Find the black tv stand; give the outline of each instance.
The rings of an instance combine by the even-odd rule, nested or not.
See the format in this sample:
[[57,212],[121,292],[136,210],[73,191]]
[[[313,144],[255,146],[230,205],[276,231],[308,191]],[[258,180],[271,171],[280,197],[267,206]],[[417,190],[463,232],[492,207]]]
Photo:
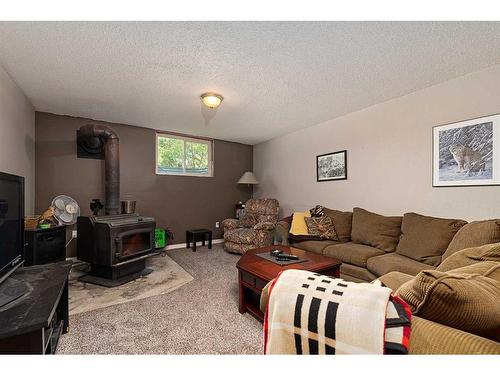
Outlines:
[[16,303],[22,300],[22,298],[28,295],[32,289],[28,283],[21,280],[15,279],[11,277],[6,280],[0,284],[0,311],[7,309],[12,306]]
[[[68,276],[71,269],[71,262],[62,261],[57,263],[20,268],[14,273],[2,284],[2,288],[7,285],[6,295],[10,295],[11,301],[0,308],[0,354],[55,354],[60,335],[68,332],[69,307],[68,302]],[[13,301],[12,296],[18,296]]]

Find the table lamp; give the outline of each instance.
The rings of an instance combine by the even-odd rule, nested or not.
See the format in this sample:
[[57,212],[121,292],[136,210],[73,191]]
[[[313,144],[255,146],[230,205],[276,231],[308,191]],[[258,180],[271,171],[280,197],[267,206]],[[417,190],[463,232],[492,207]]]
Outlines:
[[237,182],[239,184],[245,184],[249,186],[251,190],[251,196],[253,199],[253,185],[257,185],[259,183],[255,175],[250,171],[246,171]]

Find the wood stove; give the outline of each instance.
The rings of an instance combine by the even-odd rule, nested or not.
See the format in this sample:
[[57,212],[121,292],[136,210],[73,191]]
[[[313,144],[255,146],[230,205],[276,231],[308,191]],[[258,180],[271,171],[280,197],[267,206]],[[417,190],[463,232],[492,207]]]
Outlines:
[[154,218],[140,216],[136,214],[124,214],[122,215],[115,215],[80,217],[77,220],[78,235],[77,240],[77,258],[90,264],[90,274],[85,276],[83,281],[96,283],[100,285],[111,286],[120,285],[151,271],[145,269],[145,260],[152,255],[154,248],[154,232],[156,224]]
[[[115,131],[106,126],[98,125],[84,125],[77,132],[78,152],[90,149],[92,152],[85,156],[79,156],[96,158],[100,147],[104,155],[105,163],[105,216],[99,216],[77,217],[77,259],[90,263],[90,273],[80,278],[82,281],[110,287],[123,284],[152,271],[145,268],[146,260],[154,252],[154,232],[156,224],[154,218],[140,216],[136,214],[120,214],[120,189],[119,138]],[[96,206],[94,202],[91,206]]]

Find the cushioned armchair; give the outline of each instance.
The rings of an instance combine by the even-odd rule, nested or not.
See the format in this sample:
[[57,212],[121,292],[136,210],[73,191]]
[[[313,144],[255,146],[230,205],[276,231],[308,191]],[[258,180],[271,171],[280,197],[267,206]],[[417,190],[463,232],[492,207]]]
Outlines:
[[239,220],[233,219],[227,219],[222,222],[224,233],[224,249],[229,252],[243,254],[248,250],[273,244],[274,232],[278,218],[279,204],[276,199],[251,199],[246,202],[244,214]]

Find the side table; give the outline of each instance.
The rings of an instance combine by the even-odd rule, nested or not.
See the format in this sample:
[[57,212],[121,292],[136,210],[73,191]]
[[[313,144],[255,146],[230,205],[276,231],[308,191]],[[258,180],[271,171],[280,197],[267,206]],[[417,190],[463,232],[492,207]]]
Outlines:
[[187,230],[186,233],[186,248],[190,248],[190,246],[191,241],[193,245],[192,247],[192,251],[195,252],[196,250],[196,244],[197,240],[201,240],[202,242],[202,246],[205,246],[205,240],[208,239],[208,248],[211,249],[212,247],[212,231],[207,229],[193,229],[191,230]]

